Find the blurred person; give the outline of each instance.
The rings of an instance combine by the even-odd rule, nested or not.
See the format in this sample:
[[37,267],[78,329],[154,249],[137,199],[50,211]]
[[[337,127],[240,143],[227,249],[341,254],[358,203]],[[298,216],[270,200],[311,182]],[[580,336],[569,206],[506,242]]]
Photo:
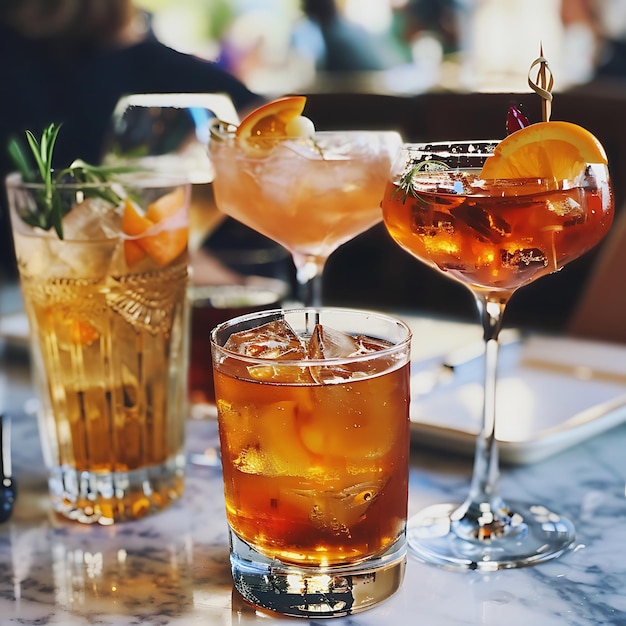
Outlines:
[[453,54],[459,52],[459,43],[460,37],[457,0],[409,0],[404,10],[405,24],[404,37],[410,44],[421,35],[427,34],[437,39],[441,45],[443,55]]
[[55,149],[55,162],[65,166],[77,157],[96,164],[100,159],[102,143],[117,101],[123,94],[158,92],[224,92],[229,94],[238,110],[244,111],[252,108],[262,100],[237,79],[211,62],[173,50],[157,40],[150,29],[146,14],[138,9],[131,0],[1,0],[0,5],[0,72],[3,78],[4,94],[0,101],[0,176],[2,180],[2,193],[0,197],[0,275],[16,277],[16,269],[3,178],[15,167],[8,155],[7,145],[11,137],[24,138],[24,130],[30,130],[37,136],[52,122],[63,124]]
[[588,56],[590,68],[585,77],[589,80],[598,79],[606,79],[610,80],[626,78],[626,0],[561,0],[561,18],[566,31],[578,34],[578,38],[582,41],[583,33],[587,40]]
[[626,0],[597,0],[597,13],[600,33],[602,38],[596,71],[596,77],[618,78],[622,79],[626,78]]
[[593,79],[598,67],[602,38],[596,2],[588,0],[561,0],[560,15],[563,26],[564,68],[565,75],[571,84],[578,84],[585,83]]
[[[314,47],[313,52],[318,70],[328,72],[362,72],[386,70],[404,61],[395,49],[384,40],[371,33],[361,26],[349,20],[342,15],[334,0],[302,0],[302,10],[305,18],[304,22],[296,26],[294,33],[294,44],[297,49],[309,44]],[[314,31],[319,31],[319,37]]]

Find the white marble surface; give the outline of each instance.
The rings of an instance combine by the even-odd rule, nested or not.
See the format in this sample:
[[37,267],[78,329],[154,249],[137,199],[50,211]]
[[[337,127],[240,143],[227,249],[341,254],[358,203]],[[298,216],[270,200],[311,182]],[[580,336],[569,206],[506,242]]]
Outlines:
[[[4,350],[0,342],[0,409],[12,414],[14,422],[14,468],[20,491],[13,518],[0,527],[0,625],[48,625],[241,625],[274,619],[257,613],[233,594],[228,563],[228,549],[220,470],[214,467],[189,466],[184,498],[167,511],[142,521],[111,527],[83,527],[50,519],[45,474],[40,452],[35,418],[28,412],[32,402],[28,368],[19,351]],[[490,573],[446,571],[409,558],[404,586],[393,598],[373,610],[333,621],[342,626],[372,626],[416,623],[430,625],[507,625],[574,626],[626,625],[626,424],[535,464],[503,468],[501,486],[504,495],[548,504],[574,521],[578,531],[574,546],[562,558],[534,567]],[[411,464],[410,514],[431,503],[464,498],[471,471],[471,459],[415,448]],[[197,452],[217,442],[214,422],[189,421],[189,450]],[[286,623],[312,623],[316,620],[282,620]]]

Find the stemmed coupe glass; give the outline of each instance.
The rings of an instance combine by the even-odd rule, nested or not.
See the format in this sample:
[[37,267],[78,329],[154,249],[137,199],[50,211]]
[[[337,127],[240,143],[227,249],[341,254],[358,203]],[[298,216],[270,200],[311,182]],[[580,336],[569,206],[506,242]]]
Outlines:
[[500,495],[498,487],[499,470],[496,437],[496,376],[499,334],[505,308],[512,294],[519,288],[562,267],[596,245],[609,229],[614,211],[606,163],[587,163],[575,180],[533,179],[481,180],[480,171],[499,141],[495,140],[403,145],[394,161],[382,205],[385,225],[395,241],[412,256],[467,286],[474,295],[484,331],[485,367],[483,423],[477,438],[473,474],[467,499],[461,504],[434,505],[417,514],[408,524],[408,543],[413,552],[424,561],[453,568],[490,570],[518,567],[544,561],[560,555],[574,540],[573,523],[542,504],[507,501]]
[[272,143],[262,155],[248,153],[238,145],[231,131],[215,126],[209,153],[215,170],[215,197],[220,210],[285,247],[293,257],[302,300],[306,306],[321,306],[322,276],[326,260],[338,247],[381,221],[380,202],[391,161],[403,141],[396,131],[320,131],[311,138],[296,137],[272,138]]

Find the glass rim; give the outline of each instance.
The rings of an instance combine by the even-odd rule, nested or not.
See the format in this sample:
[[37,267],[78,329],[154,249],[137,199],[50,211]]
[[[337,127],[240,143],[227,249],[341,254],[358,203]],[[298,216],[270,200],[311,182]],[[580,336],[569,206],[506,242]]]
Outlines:
[[[395,315],[382,312],[342,307],[303,307],[269,309],[240,315],[220,323],[210,331],[210,341],[211,345],[228,356],[244,362],[259,365],[266,365],[270,363],[277,363],[282,366],[292,366],[319,367],[331,365],[339,365],[375,359],[390,355],[408,348],[408,361],[410,361],[410,344],[412,337],[412,332],[407,323]],[[337,357],[322,359],[271,359],[244,355],[225,348],[217,343],[216,338],[217,334],[229,327],[245,321],[252,321],[267,317],[269,321],[284,319],[285,315],[294,314],[312,314],[321,313],[349,314],[375,318],[381,321],[394,323],[405,331],[405,337],[388,347],[376,351],[349,357]],[[366,332],[361,333],[367,336]]]
[[[267,137],[268,140],[285,141],[295,141],[300,142],[319,137],[323,138],[331,136],[346,136],[351,137],[368,136],[389,137],[396,136],[402,143],[402,136],[399,130],[393,129],[336,129],[334,130],[315,130],[313,137],[303,136],[275,135],[271,135]],[[208,146],[217,145],[225,145],[231,147],[236,146],[235,137],[235,132],[227,132],[212,136]]]
[[[118,186],[151,189],[155,189],[167,187],[191,186],[188,176],[182,174],[164,173],[157,171],[148,170],[118,174],[109,180],[105,181],[77,182],[54,182],[55,189],[65,191],[106,188]],[[6,175],[5,182],[7,189],[41,190],[46,188],[46,184],[41,181],[25,181],[21,172],[13,171]]]
[[[490,146],[496,147],[502,140],[500,139],[478,139],[474,140],[445,140],[410,142],[404,142],[399,150],[409,152],[435,152],[433,153],[449,152],[451,147],[456,146],[465,147],[469,147],[473,145]],[[485,156],[485,152],[477,152],[475,156]],[[472,153],[465,155],[471,157]]]

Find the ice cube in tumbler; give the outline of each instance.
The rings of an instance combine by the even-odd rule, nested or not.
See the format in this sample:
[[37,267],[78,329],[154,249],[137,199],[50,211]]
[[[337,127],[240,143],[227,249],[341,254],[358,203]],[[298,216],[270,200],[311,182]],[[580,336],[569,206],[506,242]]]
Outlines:
[[[360,353],[361,347],[358,341],[352,336],[326,326],[317,323],[308,344],[308,355],[310,359],[324,360],[331,359],[339,359],[351,357]],[[310,367],[311,373],[316,382],[325,384],[343,381],[360,376],[357,370],[358,365],[350,363],[335,363],[327,365]]]
[[[251,357],[266,360],[266,362],[251,363],[245,366],[248,373],[253,379],[261,381],[271,381],[285,383],[294,383],[311,382],[311,378],[307,368],[298,364],[287,364],[286,361],[306,359],[306,348],[288,323],[283,320],[275,320],[254,328],[234,333],[229,337],[224,346],[226,349],[246,357]],[[279,366],[276,361],[286,363]]]
[[306,358],[306,350],[299,338],[287,322],[283,320],[275,320],[252,329],[238,332],[231,335],[225,343],[225,349],[245,356],[259,358],[275,360],[289,360]]
[[353,336],[320,324],[316,324],[308,345],[308,358],[315,359],[348,358],[359,352],[360,347],[358,342]]

